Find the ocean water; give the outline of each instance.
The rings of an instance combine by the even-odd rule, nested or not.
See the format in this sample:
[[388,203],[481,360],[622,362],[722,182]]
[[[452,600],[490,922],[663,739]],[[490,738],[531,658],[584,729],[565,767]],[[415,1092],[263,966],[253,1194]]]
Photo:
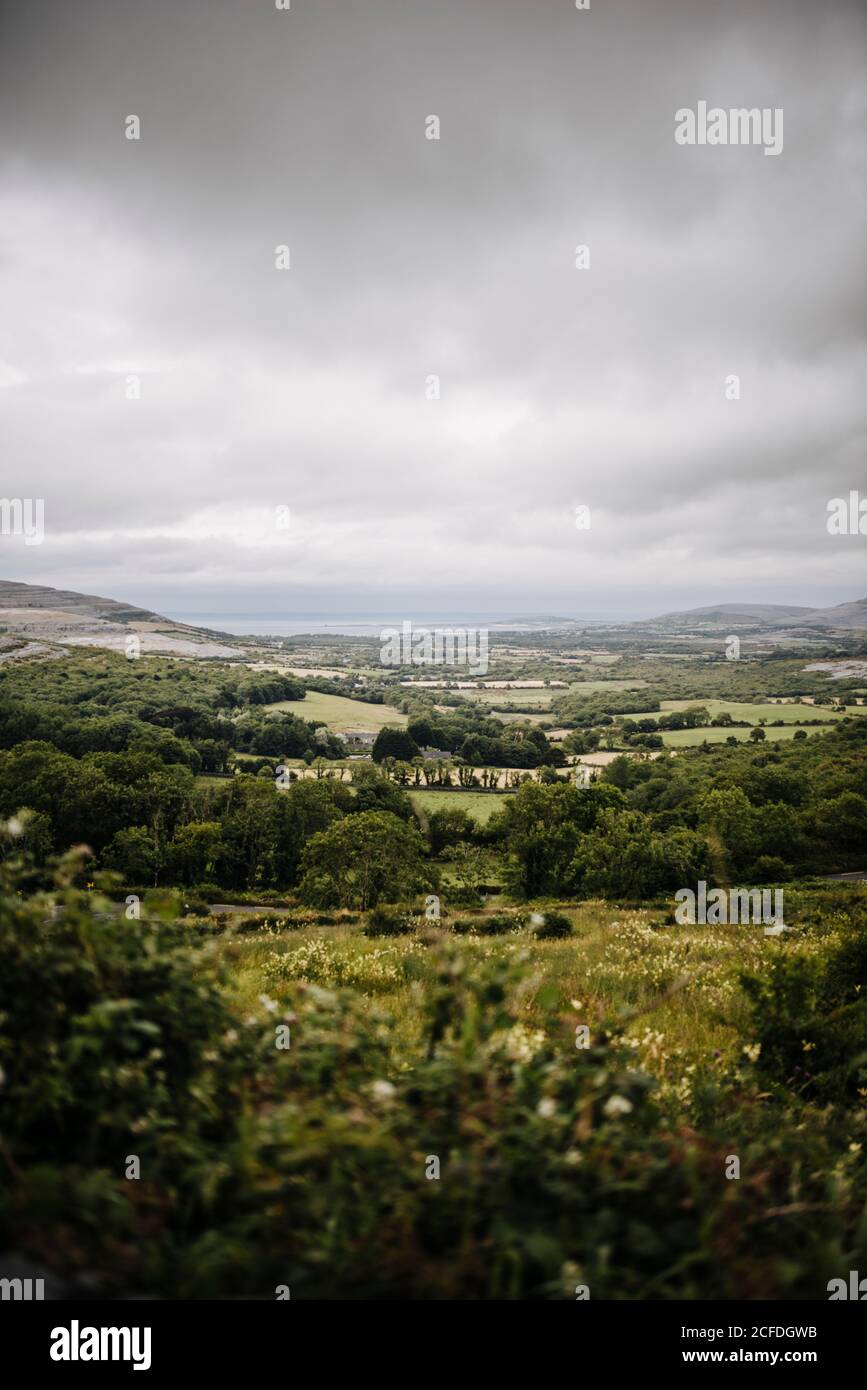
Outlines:
[[[348,617],[325,614],[233,613],[164,611],[164,615],[176,621],[235,635],[267,636],[338,635],[379,638],[384,628],[399,628],[408,615],[353,615]],[[512,614],[449,614],[435,613],[410,615],[414,628],[482,628],[523,632],[540,631],[548,627],[569,626],[575,622],[594,623],[602,620],[587,618],[581,619],[518,617]]]

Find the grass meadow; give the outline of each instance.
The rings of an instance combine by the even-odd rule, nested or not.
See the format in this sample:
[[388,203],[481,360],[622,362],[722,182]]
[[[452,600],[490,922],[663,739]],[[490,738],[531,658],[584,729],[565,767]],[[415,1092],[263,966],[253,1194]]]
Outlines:
[[376,733],[385,725],[398,725],[405,728],[408,717],[392,706],[367,702],[330,694],[309,690],[303,700],[280,701],[263,707],[268,711],[291,713],[304,720],[319,720],[327,724],[334,733],[339,734],[345,730],[359,730]]
[[411,794],[413,805],[428,815],[439,810],[464,810],[481,824],[486,824],[494,812],[502,807],[505,793],[452,790],[413,790]]
[[[779,720],[796,725],[815,719],[834,721],[846,717],[828,707],[789,703],[757,702],[743,702],[720,699],[694,699],[690,700],[662,700],[660,711],[650,711],[628,715],[630,719],[655,718],[660,713],[679,712],[698,705],[707,710],[711,718],[727,713],[737,720],[743,720],[756,725],[763,719],[768,722]],[[867,706],[853,706],[846,713],[867,714]]]
[[[663,742],[665,747],[674,749],[698,746],[705,742],[712,744],[725,743],[728,738],[733,737],[742,743],[749,740],[751,729],[742,727],[708,727],[706,728],[662,731]],[[778,727],[763,726],[767,742],[778,742],[792,740],[799,726],[791,723]],[[821,735],[823,731],[821,726],[807,727],[805,731],[809,737]]]
[[[690,1115],[697,1074],[735,1071],[743,1058],[745,1005],[738,981],[743,972],[765,974],[781,956],[810,958],[826,949],[828,933],[812,929],[809,897],[787,889],[789,932],[782,938],[765,938],[761,924],[665,926],[666,910],[594,901],[556,906],[570,918],[575,935],[562,940],[538,941],[528,925],[504,936],[455,936],[447,929],[455,919],[483,921],[490,912],[466,912],[455,908],[434,931],[424,922],[413,934],[395,938],[365,938],[361,924],[315,926],[222,937],[217,948],[230,960],[235,1004],[240,1011],[254,1008],[264,989],[281,1004],[290,981],[300,980],[321,988],[352,988],[389,1015],[389,1047],[395,1068],[406,1071],[418,1060],[423,1043],[421,1002],[435,981],[435,946],[443,938],[468,961],[512,959],[526,967],[526,983],[521,994],[520,1021],[530,1037],[553,1008],[563,1023],[563,1046],[570,1049],[576,1025],[585,1023],[592,1032],[616,1018],[639,1066],[653,1076],[664,1098],[684,1122]],[[867,887],[854,885],[851,898],[867,901]]]

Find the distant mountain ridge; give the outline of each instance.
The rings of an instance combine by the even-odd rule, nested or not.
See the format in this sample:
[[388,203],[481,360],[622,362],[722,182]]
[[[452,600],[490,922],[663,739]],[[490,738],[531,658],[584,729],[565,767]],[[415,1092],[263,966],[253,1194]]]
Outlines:
[[120,601],[39,585],[34,585],[21,582],[0,580],[0,609],[51,609],[65,611],[83,617],[91,617],[120,622],[131,621],[167,621],[154,612]]
[[[237,648],[216,640],[207,630],[174,621],[134,604],[47,586],[0,580],[0,625],[3,629],[3,661],[44,653],[46,643],[53,644],[55,655],[58,646],[95,646],[125,652],[130,635],[135,632],[140,652],[211,658],[234,658],[241,654]],[[7,638],[25,638],[30,645],[10,649]]]
[[[806,629],[836,631],[867,631],[867,597],[824,608],[784,604],[731,602],[669,612],[654,618],[616,625],[640,628],[701,631],[760,626],[781,631]],[[152,625],[192,637],[207,637],[213,635],[209,629],[167,618],[150,610],[122,601],[18,581],[0,580],[0,624],[4,611],[17,610],[15,625],[31,625],[23,616],[27,611],[33,614],[33,623],[39,623],[39,612],[68,615],[72,625],[108,624],[115,629],[132,623]],[[513,620],[516,628],[580,628],[591,625],[588,620],[557,618],[541,615]],[[509,622],[496,622],[496,628],[511,628]],[[604,620],[596,619],[591,624],[605,626]]]
[[818,628],[832,630],[867,630],[867,597],[826,608],[814,608],[802,606],[760,603],[727,603],[667,613],[653,619],[644,620],[637,626],[702,627],[755,624],[784,628]]

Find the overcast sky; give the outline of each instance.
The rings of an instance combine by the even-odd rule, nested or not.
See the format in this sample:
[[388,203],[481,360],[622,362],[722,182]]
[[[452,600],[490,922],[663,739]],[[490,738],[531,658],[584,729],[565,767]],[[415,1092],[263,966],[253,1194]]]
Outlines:
[[[437,610],[638,615],[729,599],[825,604],[867,595],[867,537],[828,535],[826,503],[856,487],[867,496],[864,275],[867,8],[853,0],[593,0],[587,13],[564,0],[292,0],[288,13],[263,0],[5,0],[0,39],[0,403],[4,496],[45,498],[44,544],[0,536],[0,577],[80,589],[165,610],[427,614]],[[757,146],[678,146],[674,112],[698,104],[783,109],[784,150],[773,158]],[[275,269],[275,247],[290,246],[291,270]],[[575,269],[577,244],[590,246],[590,269]],[[140,117],[141,140],[124,138],[128,115]],[[740,400],[725,398],[728,375],[740,376]],[[576,528],[575,507],[590,506],[590,529]],[[441,399],[426,399],[426,379],[439,375]],[[440,118],[440,140],[424,137],[428,116]],[[126,399],[129,375],[140,376],[141,399]],[[279,506],[290,508],[289,529],[274,525]]]

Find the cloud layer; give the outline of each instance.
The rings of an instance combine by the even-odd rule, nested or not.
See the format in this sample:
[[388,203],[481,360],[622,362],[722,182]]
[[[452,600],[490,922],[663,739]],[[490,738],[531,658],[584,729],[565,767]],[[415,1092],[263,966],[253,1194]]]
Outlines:
[[[2,576],[73,587],[164,608],[285,611],[474,610],[644,614],[719,598],[834,603],[865,592],[864,537],[829,537],[825,504],[864,482],[864,221],[865,11],[855,3],[697,3],[597,0],[583,13],[562,0],[296,1],[284,12],[264,0],[74,0],[61,7],[38,1],[4,7],[0,68],[3,194],[0,203],[0,373],[5,495],[45,497],[47,538],[41,548],[0,537]],[[785,148],[772,160],[755,147],[680,147],[674,142],[675,110],[697,104],[784,109]],[[275,246],[290,246],[291,270],[275,270]],[[123,137],[128,114],[140,116],[141,140]],[[591,506],[590,530],[575,528],[577,505]],[[575,269],[577,245],[590,247],[590,269]],[[424,138],[429,114],[440,119],[440,140]],[[740,377],[740,400],[725,398],[729,374]],[[279,506],[291,509],[289,529],[274,524]],[[126,398],[134,374],[141,399]]]

